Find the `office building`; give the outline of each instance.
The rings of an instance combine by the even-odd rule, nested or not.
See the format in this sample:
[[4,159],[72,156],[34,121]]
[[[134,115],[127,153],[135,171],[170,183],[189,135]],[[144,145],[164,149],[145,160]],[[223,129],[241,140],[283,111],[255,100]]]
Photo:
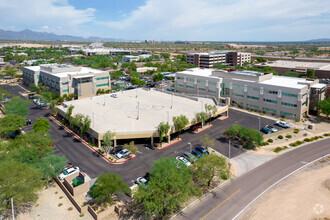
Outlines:
[[139,60],[139,56],[123,56],[122,59],[123,62],[129,62],[138,61]]
[[84,67],[71,66],[71,65],[46,64],[39,66],[24,67],[23,72],[23,83],[28,86],[28,85],[33,84],[37,85],[41,83],[50,89],[48,90],[60,96],[73,93],[79,98],[94,96],[98,89],[110,89],[111,84],[110,79],[109,73],[105,71]]
[[271,73],[265,73],[250,71],[226,70],[217,70],[196,68],[176,73],[175,82],[175,87],[176,91],[206,96],[213,96],[220,102],[239,106],[244,108],[286,117],[296,118],[300,119],[305,115],[309,113],[309,106],[313,111],[317,107],[316,103],[324,98],[326,89],[324,84],[320,84],[318,80],[279,76],[275,76]]
[[188,53],[186,56],[186,62],[192,64],[196,65],[202,68],[213,68],[215,63],[220,63],[226,65],[233,66],[242,65],[246,62],[251,62],[251,54],[249,53],[238,52],[224,51],[210,51],[212,52],[204,53]]

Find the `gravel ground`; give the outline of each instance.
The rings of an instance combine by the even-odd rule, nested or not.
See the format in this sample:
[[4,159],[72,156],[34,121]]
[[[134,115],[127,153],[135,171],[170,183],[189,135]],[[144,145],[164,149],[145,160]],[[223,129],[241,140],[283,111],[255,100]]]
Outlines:
[[84,213],[84,217],[80,217],[80,214],[73,205],[56,183],[54,183],[53,186],[47,188],[40,192],[39,198],[32,208],[30,212],[22,214],[17,217],[18,220],[45,220],[43,219],[52,220],[73,220],[77,219],[82,220],[89,220],[93,219],[89,213]]

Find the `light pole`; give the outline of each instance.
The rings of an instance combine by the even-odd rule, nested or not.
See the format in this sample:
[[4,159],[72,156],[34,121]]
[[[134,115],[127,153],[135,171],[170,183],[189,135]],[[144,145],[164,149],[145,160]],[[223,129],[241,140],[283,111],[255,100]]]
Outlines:
[[173,93],[172,91],[171,100],[171,110],[173,107]]
[[192,145],[189,141],[188,143],[190,147],[190,149],[189,153],[193,152],[192,151]]
[[12,213],[12,219],[15,220],[14,209],[13,200],[13,196],[11,199]]
[[95,128],[95,113],[94,111],[92,117],[93,115],[93,131]]
[[138,96],[138,89],[136,87],[136,99]]
[[201,111],[203,111],[203,101],[201,101]]
[[231,141],[229,138],[229,147],[228,145],[229,149],[229,155],[228,153],[229,163],[228,164],[230,168],[231,164],[230,162],[231,154]]
[[261,119],[262,118],[258,117],[258,123],[259,121],[258,126],[259,124],[258,128],[259,126],[259,132],[261,128],[260,129],[261,125]]
[[167,111],[167,123],[169,123],[169,111]]
[[137,112],[138,110],[137,114],[138,112],[137,116],[137,120],[139,120],[139,102],[137,102]]

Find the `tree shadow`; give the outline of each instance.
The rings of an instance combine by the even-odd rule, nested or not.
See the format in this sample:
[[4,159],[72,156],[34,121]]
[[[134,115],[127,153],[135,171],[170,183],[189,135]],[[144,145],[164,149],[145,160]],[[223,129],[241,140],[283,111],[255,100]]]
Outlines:
[[72,140],[76,143],[81,143],[81,141],[79,139],[75,138]]

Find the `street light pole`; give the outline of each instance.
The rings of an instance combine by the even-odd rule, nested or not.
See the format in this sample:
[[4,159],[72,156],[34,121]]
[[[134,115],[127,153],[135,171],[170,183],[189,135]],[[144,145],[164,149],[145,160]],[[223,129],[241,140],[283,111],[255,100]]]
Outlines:
[[95,112],[93,112],[93,131],[95,128]]
[[229,155],[228,153],[229,163],[228,164],[230,168],[231,164],[230,162],[231,154],[231,141],[229,138],[229,147],[228,145],[229,149]]
[[137,102],[137,112],[138,110],[137,120],[139,120],[139,102]]
[[258,122],[259,128],[259,132],[261,128],[260,129],[261,125],[260,121],[261,121],[260,117],[258,117],[258,120],[259,124]]
[[173,93],[172,91],[171,100],[171,110],[173,107]]
[[167,123],[169,123],[169,111],[167,111]]
[[192,151],[192,145],[189,141],[188,143],[190,147],[190,152],[189,153],[193,152]]
[[14,209],[13,201],[13,197],[11,197],[11,201],[12,211],[12,219],[15,220]]

